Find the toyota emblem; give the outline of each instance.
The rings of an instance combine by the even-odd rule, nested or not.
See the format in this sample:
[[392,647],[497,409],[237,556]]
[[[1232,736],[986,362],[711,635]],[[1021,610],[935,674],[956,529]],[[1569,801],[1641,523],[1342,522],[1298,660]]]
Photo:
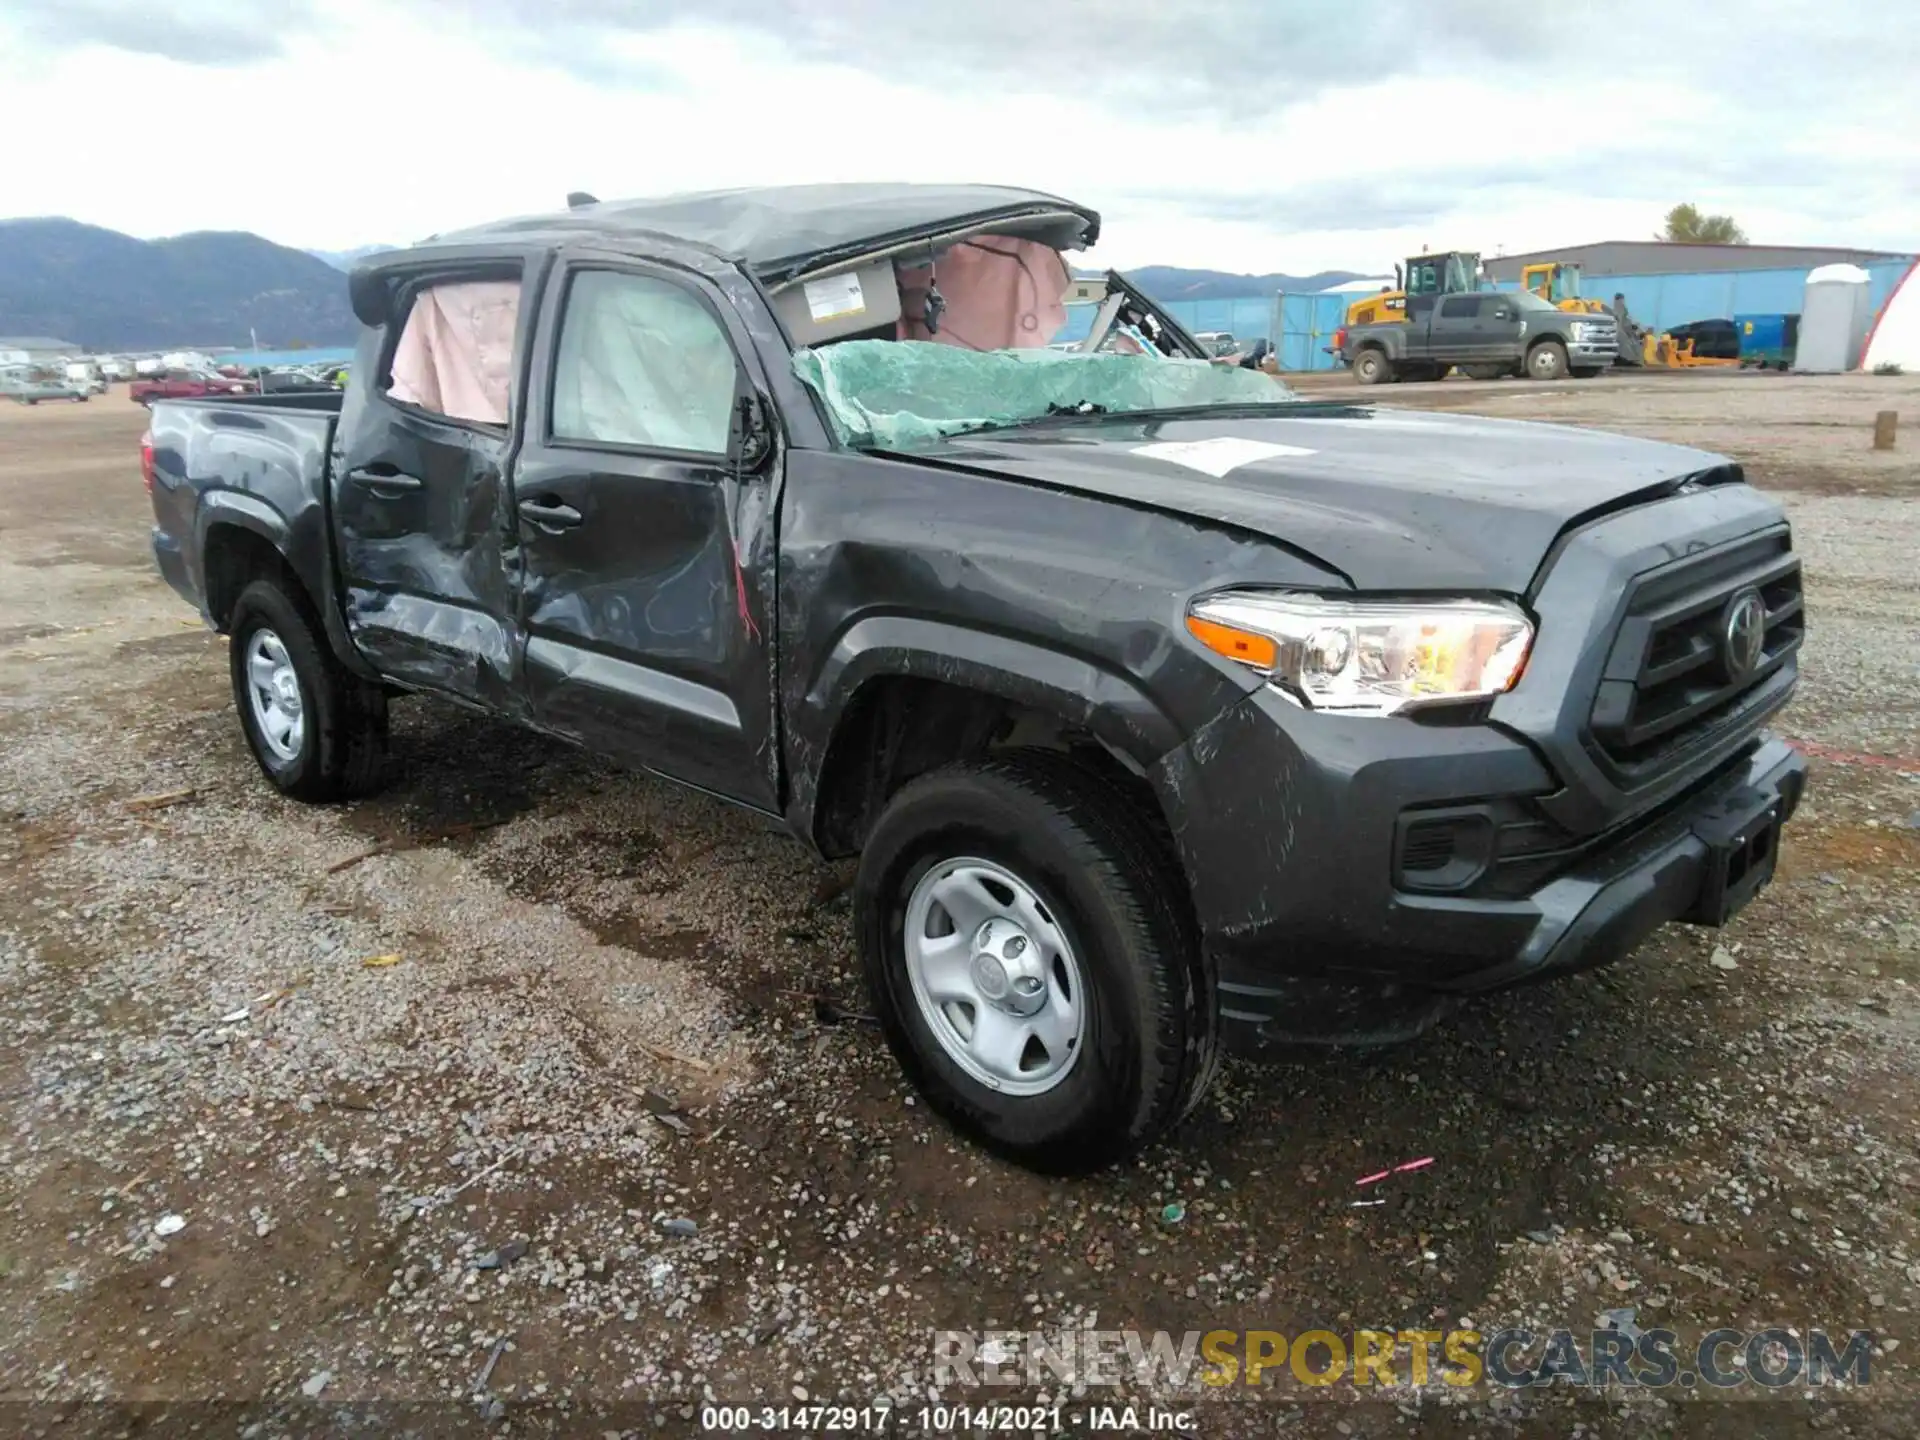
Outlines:
[[1721,643],[1722,666],[1728,681],[1739,681],[1751,675],[1763,660],[1766,628],[1766,606],[1758,590],[1749,588],[1736,593],[1729,602],[1724,615]]

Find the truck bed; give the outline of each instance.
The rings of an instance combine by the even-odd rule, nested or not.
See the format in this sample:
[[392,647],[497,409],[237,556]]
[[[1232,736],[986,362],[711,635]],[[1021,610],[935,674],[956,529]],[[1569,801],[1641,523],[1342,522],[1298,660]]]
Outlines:
[[150,415],[155,522],[153,541],[158,567],[174,588],[212,619],[232,597],[222,592],[222,573],[208,574],[208,551],[230,546],[233,531],[247,531],[259,543],[283,555],[315,596],[326,596],[329,547],[326,523],[329,455],[344,396],[338,392],[283,395],[234,395],[155,400]]

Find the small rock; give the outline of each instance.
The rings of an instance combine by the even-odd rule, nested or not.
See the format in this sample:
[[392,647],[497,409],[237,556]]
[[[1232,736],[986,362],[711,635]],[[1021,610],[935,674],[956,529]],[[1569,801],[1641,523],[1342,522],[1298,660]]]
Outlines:
[[160,1218],[152,1227],[155,1234],[163,1238],[175,1235],[185,1228],[187,1222],[183,1217],[177,1214],[169,1214]]
[[791,1387],[791,1394],[794,1400],[801,1402],[806,1402],[809,1398],[809,1393],[805,1387],[797,1384]]
[[1883,1308],[1886,1304],[1886,1296],[1882,1293],[1875,1292],[1868,1296],[1870,1306],[1876,1309]]
[[1716,946],[1709,957],[1710,966],[1723,971],[1732,971],[1738,969],[1738,962],[1730,952],[1723,947]]
[[1525,1238],[1536,1244],[1544,1246],[1552,1244],[1552,1235],[1546,1231],[1534,1230],[1526,1232]]
[[528,1253],[529,1247],[526,1241],[516,1239],[494,1250],[486,1253],[476,1259],[475,1268],[482,1270],[499,1270],[522,1258]]
[[1624,1230],[1616,1229],[1609,1232],[1608,1237],[1609,1241],[1621,1244],[1632,1244],[1632,1236]]
[[1642,1332],[1637,1325],[1637,1307],[1622,1307],[1603,1311],[1600,1317],[1606,1328],[1617,1332],[1636,1342]]
[[694,1220],[683,1218],[668,1218],[661,1223],[661,1230],[668,1235],[691,1238],[698,1234],[698,1226]]
[[323,1370],[317,1372],[302,1384],[301,1391],[309,1399],[317,1399],[333,1379],[332,1371]]

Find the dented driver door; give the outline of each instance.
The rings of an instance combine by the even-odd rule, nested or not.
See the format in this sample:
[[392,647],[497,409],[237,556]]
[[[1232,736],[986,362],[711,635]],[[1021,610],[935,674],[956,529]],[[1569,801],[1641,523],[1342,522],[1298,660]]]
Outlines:
[[745,465],[740,454],[741,402],[757,395],[733,312],[704,279],[671,267],[581,256],[565,258],[546,289],[513,494],[519,529],[527,697],[536,723],[627,762],[767,811],[778,810],[778,748],[773,722],[770,587],[756,582],[773,571],[768,463]]
[[[333,519],[348,629],[361,654],[387,679],[514,715],[522,714],[513,592],[508,571],[511,540],[506,472],[511,450],[511,394],[520,287],[516,270],[498,266],[435,276],[397,296],[391,346],[377,333],[364,347],[337,431],[331,471]],[[466,386],[440,385],[440,369],[467,376]],[[459,357],[443,354],[457,339],[466,345]]]

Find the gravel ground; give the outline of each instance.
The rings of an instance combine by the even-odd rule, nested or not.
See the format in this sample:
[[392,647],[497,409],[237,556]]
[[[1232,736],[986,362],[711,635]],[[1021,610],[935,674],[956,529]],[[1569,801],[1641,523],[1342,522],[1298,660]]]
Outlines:
[[[402,1405],[423,1433],[497,1422],[514,1431],[695,1433],[702,1402],[898,1401],[904,1414],[928,1396],[933,1328],[1274,1329],[1589,1327],[1608,1309],[1694,1336],[1720,1326],[1876,1331],[1873,1385],[1861,1391],[1615,1394],[1424,1387],[1277,1386],[1209,1398],[1198,1433],[1388,1435],[1915,1434],[1913,1320],[1920,1297],[1920,699],[1915,436],[1890,456],[1868,453],[1863,418],[1882,407],[1920,418],[1913,379],[1684,376],[1565,384],[1398,386],[1388,400],[1627,429],[1726,449],[1788,503],[1807,562],[1813,624],[1802,691],[1784,726],[1811,754],[1815,781],[1770,890],[1721,935],[1670,927],[1619,967],[1483,1002],[1401,1050],[1229,1071],[1198,1117],[1131,1168],[1075,1183],[1041,1181],[962,1146],[914,1102],[861,1010],[844,880],[750,816],[429,702],[396,707],[396,783],[377,800],[320,811],[279,802],[256,775],[229,707],[224,649],[151,574],[134,452],[142,417],[124,398],[0,413],[0,991],[10,1039],[0,1050],[0,1400],[18,1420],[107,1421],[104,1402],[261,1436],[348,1415],[325,1404]],[[1427,1154],[1435,1163],[1381,1187],[1387,1204],[1354,1210],[1354,1177]],[[1121,1399],[1042,1386],[989,1398]]]

